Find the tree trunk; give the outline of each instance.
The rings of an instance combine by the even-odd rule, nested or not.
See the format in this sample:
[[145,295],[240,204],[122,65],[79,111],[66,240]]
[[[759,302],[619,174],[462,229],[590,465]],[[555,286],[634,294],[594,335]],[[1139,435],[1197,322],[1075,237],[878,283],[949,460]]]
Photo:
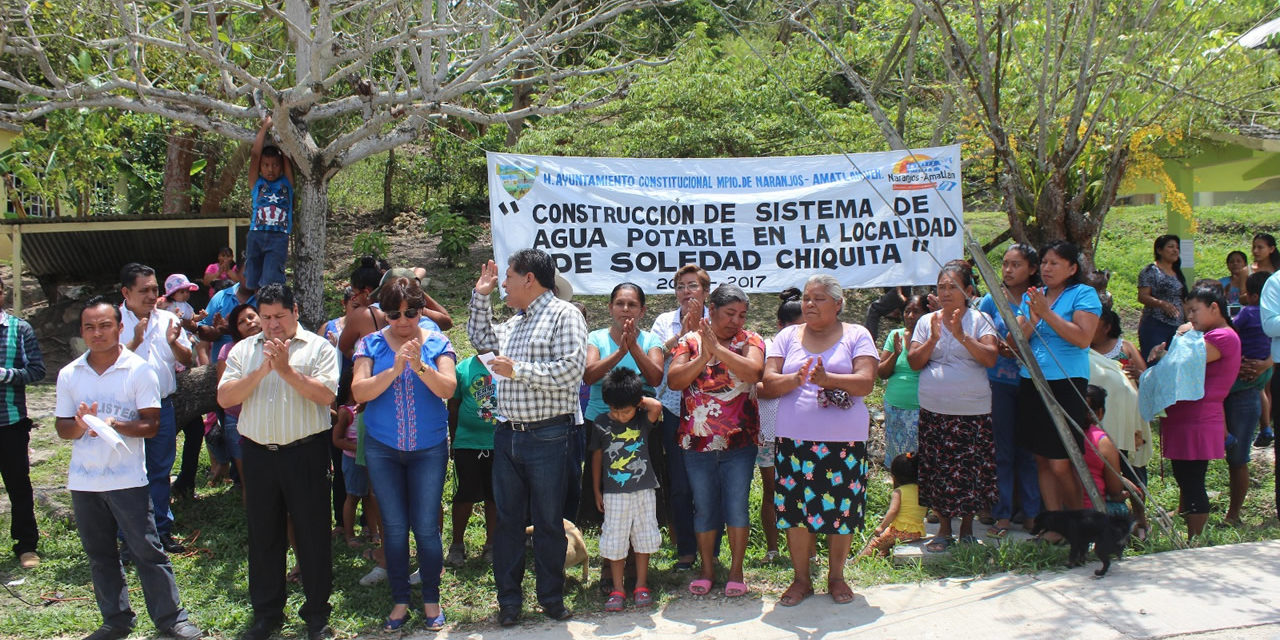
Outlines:
[[163,198],[162,209],[164,214],[182,214],[191,210],[191,170],[195,157],[194,151],[196,138],[192,131],[186,128],[176,128],[167,135],[166,159],[163,180]]
[[[206,186],[204,198],[199,212],[204,215],[211,215],[218,212],[221,208],[222,202],[231,192],[245,170],[245,166],[251,153],[252,145],[246,142],[242,142],[237,145],[235,150],[220,169],[218,178],[215,183]],[[247,205],[241,210],[247,212]]]
[[392,219],[394,215],[393,190],[396,168],[396,161],[395,150],[392,149],[387,152],[387,158],[384,171],[383,192],[383,209],[382,214],[385,219]]
[[295,187],[296,199],[293,234],[293,260],[294,274],[293,287],[299,307],[302,325],[312,330],[319,328],[326,320],[323,306],[326,245],[326,224],[328,205],[328,183],[333,173],[316,168],[309,177],[303,170],[296,172],[297,183]]

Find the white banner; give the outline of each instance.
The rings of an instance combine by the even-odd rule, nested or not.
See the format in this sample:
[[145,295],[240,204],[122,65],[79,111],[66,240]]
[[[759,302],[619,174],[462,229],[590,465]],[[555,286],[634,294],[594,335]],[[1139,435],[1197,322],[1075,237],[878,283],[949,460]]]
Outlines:
[[802,284],[811,274],[833,272],[845,287],[935,284],[940,263],[963,256],[959,145],[914,151],[822,156],[735,159],[647,159],[532,156],[488,153],[490,203],[494,254],[502,274],[510,254],[529,246],[547,251],[577,294],[608,294],[618,282],[633,281],[648,293],[672,293],[674,271],[686,263],[697,263],[709,272],[714,283],[734,283],[751,292],[773,292]]

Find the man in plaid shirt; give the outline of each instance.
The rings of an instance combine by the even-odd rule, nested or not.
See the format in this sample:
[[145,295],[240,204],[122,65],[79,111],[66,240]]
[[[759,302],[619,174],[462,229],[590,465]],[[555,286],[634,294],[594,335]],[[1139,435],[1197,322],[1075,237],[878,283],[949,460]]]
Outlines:
[[0,472],[12,506],[10,531],[14,544],[13,549],[23,568],[33,568],[39,565],[40,559],[37,553],[38,532],[34,511],[33,491],[29,475],[29,432],[33,425],[27,415],[25,385],[41,381],[46,374],[40,348],[32,327],[25,321],[5,313],[2,308],[5,302],[5,290],[0,283]]
[[497,515],[493,557],[501,626],[516,625],[521,612],[526,518],[530,516],[534,527],[533,543],[537,598],[546,616],[563,621],[572,615],[563,602],[566,543],[561,516],[568,486],[567,455],[577,419],[579,388],[585,366],[587,329],[584,317],[573,305],[555,297],[555,263],[546,252],[527,248],[511,255],[503,284],[507,305],[520,312],[504,323],[494,325],[490,295],[498,284],[498,270],[492,259],[483,268],[469,304],[468,334],[476,351],[498,353],[488,364],[496,379],[499,420],[494,439],[493,486]]

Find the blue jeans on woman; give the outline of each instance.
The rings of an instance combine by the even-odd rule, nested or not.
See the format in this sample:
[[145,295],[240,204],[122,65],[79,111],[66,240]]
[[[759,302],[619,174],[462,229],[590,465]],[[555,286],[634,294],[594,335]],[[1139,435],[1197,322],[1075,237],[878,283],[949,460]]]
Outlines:
[[999,500],[991,513],[992,517],[998,520],[1008,519],[1012,517],[1015,488],[1020,489],[1019,493],[1022,510],[1028,520],[1036,519],[1041,509],[1038,474],[1034,456],[1031,452],[1016,444],[1015,432],[1017,424],[1017,403],[1020,385],[991,382],[992,400],[992,421],[996,447],[997,483]]
[[366,437],[365,454],[369,477],[381,512],[384,548],[393,604],[408,604],[410,595],[408,534],[412,529],[417,545],[423,603],[435,604],[439,602],[439,587],[443,556],[439,525],[444,478],[448,459],[448,444],[447,439],[434,446],[415,451],[402,451],[386,445],[371,437]]
[[693,493],[695,533],[717,531],[723,526],[734,528],[746,528],[750,526],[749,497],[758,447],[750,445],[727,450],[698,452],[682,450],[684,462]]

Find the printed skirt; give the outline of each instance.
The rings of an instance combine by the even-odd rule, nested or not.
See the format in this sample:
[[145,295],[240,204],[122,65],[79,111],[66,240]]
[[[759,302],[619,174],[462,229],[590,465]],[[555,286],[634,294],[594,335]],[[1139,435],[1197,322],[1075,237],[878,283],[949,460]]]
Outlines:
[[895,407],[886,403],[884,407],[885,415],[885,445],[884,468],[891,468],[892,460],[900,454],[917,451],[919,409],[903,409]]
[[778,438],[775,462],[775,506],[778,528],[805,527],[815,533],[846,535],[863,527],[866,494],[867,456],[864,442],[815,442]]
[[959,416],[937,414],[922,408],[919,412],[919,435],[918,468],[919,502],[945,517],[972,515],[991,508],[998,499],[995,445],[990,414]]

